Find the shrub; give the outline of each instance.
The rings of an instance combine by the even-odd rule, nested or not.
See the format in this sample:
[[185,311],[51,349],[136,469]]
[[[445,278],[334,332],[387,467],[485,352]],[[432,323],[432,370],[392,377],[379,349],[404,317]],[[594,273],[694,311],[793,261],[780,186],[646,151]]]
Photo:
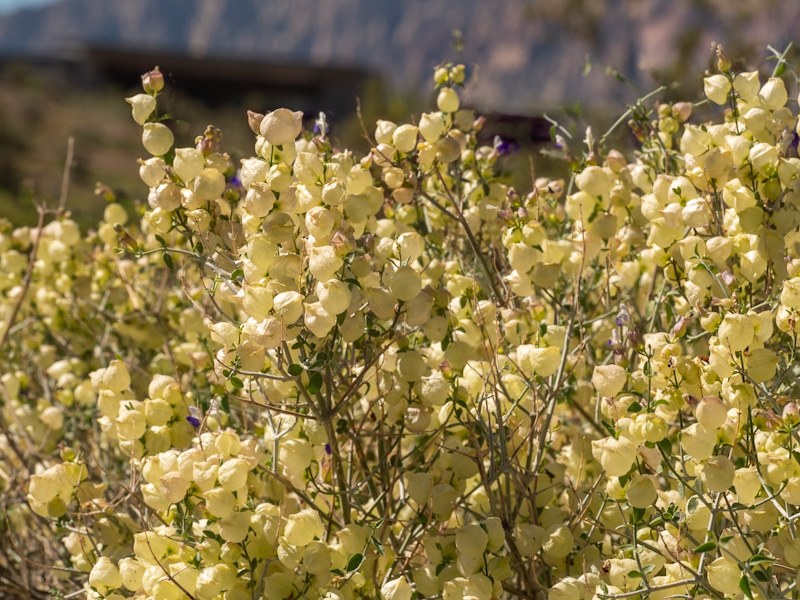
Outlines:
[[693,104],[635,104],[626,114],[639,145],[630,160],[587,131],[584,150],[567,149],[573,170],[565,180],[536,179],[526,195],[505,186],[498,169],[505,146],[478,144],[481,120],[459,103],[464,67],[445,64],[435,71],[438,110],[421,115],[416,125],[378,121],[365,158],[331,147],[323,114],[309,132],[302,114],[283,108],[250,116],[256,154],[234,167],[214,127],[181,148],[157,110],[163,79],[157,71],[146,74],[143,93],[128,99],[151,157],[139,162],[150,205],[139,222],[111,202],[97,230],[82,235],[63,208],[41,211],[37,229],[4,227],[0,240],[2,430],[3,584],[14,593],[101,598],[210,599],[289,598],[548,598],[552,599],[795,597],[800,544],[795,534],[800,488],[797,334],[800,321],[800,171],[793,114],[783,79],[733,71],[720,52],[719,72],[704,79],[708,100],[727,107],[718,122],[692,123]]

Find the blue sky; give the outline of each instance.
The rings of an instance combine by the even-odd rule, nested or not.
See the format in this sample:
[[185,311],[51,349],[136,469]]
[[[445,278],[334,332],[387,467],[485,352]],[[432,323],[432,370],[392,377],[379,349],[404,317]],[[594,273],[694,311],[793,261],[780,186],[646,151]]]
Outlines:
[[0,0],[0,14],[7,14],[19,9],[26,8],[37,7],[55,2],[57,0]]

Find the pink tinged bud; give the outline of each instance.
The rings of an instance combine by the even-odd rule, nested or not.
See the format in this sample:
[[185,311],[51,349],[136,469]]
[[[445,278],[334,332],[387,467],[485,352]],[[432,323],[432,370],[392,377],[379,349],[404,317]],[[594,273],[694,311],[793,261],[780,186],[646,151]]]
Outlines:
[[164,77],[160,70],[155,69],[146,73],[141,76],[143,88],[146,93],[158,92],[162,90],[164,86]]
[[788,402],[784,407],[782,413],[783,418],[786,424],[792,425],[797,424],[800,420],[800,410],[797,403],[793,402]]

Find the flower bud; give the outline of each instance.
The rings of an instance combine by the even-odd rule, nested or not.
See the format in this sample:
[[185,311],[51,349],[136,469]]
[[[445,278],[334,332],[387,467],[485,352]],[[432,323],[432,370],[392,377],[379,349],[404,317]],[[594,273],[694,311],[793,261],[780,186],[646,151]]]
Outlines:
[[794,277],[783,282],[783,286],[780,298],[780,301],[782,305],[794,310],[800,309],[800,277]]
[[311,508],[307,508],[288,517],[284,535],[287,542],[294,546],[307,546],[315,537],[321,539],[324,535],[324,526],[317,511]]
[[145,161],[140,161],[139,176],[146,185],[151,188],[156,187],[163,181],[165,174],[165,170],[166,164],[162,158],[158,157],[153,157]]
[[304,324],[309,331],[316,337],[321,338],[327,335],[336,324],[336,318],[322,307],[320,302],[304,303]]
[[571,577],[567,577],[552,586],[548,592],[548,600],[582,600],[583,596],[581,588],[577,580]]
[[334,279],[324,283],[318,283],[316,291],[321,305],[326,311],[332,315],[337,315],[347,310],[351,300],[352,294],[347,283]]
[[404,266],[397,270],[392,276],[389,283],[389,287],[392,293],[398,300],[407,302],[416,297],[421,291],[421,276],[412,267]]
[[427,504],[430,498],[433,484],[431,475],[426,472],[417,472],[415,473],[407,473],[405,476],[407,493],[411,499],[415,501],[418,505],[423,506]]
[[93,567],[89,575],[89,585],[99,590],[109,590],[119,588],[122,584],[122,578],[118,569],[108,557],[103,556],[99,558]]
[[131,381],[129,373],[124,363],[120,360],[112,360],[108,367],[103,370],[102,381],[103,387],[117,393],[122,392],[129,388]]
[[215,517],[222,519],[226,518],[234,512],[236,500],[232,492],[226,490],[221,487],[217,487],[206,491],[203,495],[206,501],[206,508],[209,513]]
[[378,120],[376,124],[375,137],[377,144],[391,144],[394,131],[397,129],[397,125],[391,121],[383,120]]
[[128,557],[120,560],[118,566],[122,580],[122,584],[128,591],[137,591],[142,585],[142,577],[146,568],[138,559]]
[[210,201],[219,198],[225,190],[226,182],[225,177],[219,170],[212,168],[205,168],[194,178],[193,187],[194,194],[200,199],[204,201]]
[[419,131],[425,140],[431,144],[439,140],[444,135],[446,127],[444,120],[440,113],[424,113],[420,120]]
[[152,96],[148,94],[138,94],[125,100],[131,105],[133,118],[137,124],[144,125],[150,116],[156,108],[157,104],[156,99]]
[[755,334],[755,330],[751,319],[746,315],[729,313],[725,317],[718,330],[718,336],[723,345],[727,347],[733,352],[741,351],[748,347],[752,342]]
[[456,533],[456,548],[459,554],[463,554],[469,557],[482,557],[487,548],[488,540],[488,534],[479,524],[473,523],[460,528]]
[[422,355],[414,351],[408,351],[399,355],[397,359],[397,374],[401,381],[410,382],[415,382],[420,380],[424,374],[427,366]]
[[787,91],[783,79],[776,77],[771,77],[764,85],[759,92],[758,96],[762,103],[763,108],[770,110],[776,110],[784,106],[788,99]]
[[411,600],[412,594],[412,590],[410,586],[402,576],[401,577],[387,581],[382,584],[380,592],[382,600]]
[[557,526],[548,531],[549,536],[542,546],[542,552],[547,558],[559,560],[564,558],[572,552],[574,545],[574,538],[570,530],[567,526]]
[[684,428],[681,432],[680,438],[682,449],[693,457],[699,460],[706,460],[712,455],[716,442],[716,433],[708,430],[698,423]]
[[695,409],[695,416],[702,427],[708,430],[714,430],[722,426],[727,421],[727,408],[723,402],[718,398],[714,396],[705,396],[697,405]]
[[216,566],[210,566],[202,569],[197,576],[195,594],[199,600],[209,600],[219,595],[225,588],[225,578],[220,568]]
[[733,87],[741,97],[744,100],[749,103],[753,103],[759,91],[759,80],[757,71],[751,72],[744,72],[736,75],[733,82]]
[[788,540],[783,546],[784,557],[788,565],[793,568],[797,568],[800,567],[800,538],[794,538]]
[[300,111],[293,112],[285,108],[280,108],[265,115],[260,124],[260,134],[271,144],[277,146],[281,146],[295,140],[299,134],[302,128],[302,123],[303,113]]
[[585,192],[594,198],[599,197],[607,198],[610,192],[610,186],[607,174],[601,167],[593,166],[589,166],[579,173],[576,178],[576,183],[579,189]]
[[728,94],[731,88],[731,81],[724,75],[720,74],[717,74],[704,78],[704,92],[707,98],[716,104],[721,105],[726,103]]
[[400,152],[407,153],[413,151],[417,146],[418,127],[408,124],[404,124],[393,131],[391,141],[392,145]]
[[205,164],[205,159],[202,153],[195,148],[177,148],[175,152],[175,157],[173,163],[173,168],[180,179],[184,182],[192,181],[203,169]]
[[718,591],[724,594],[736,594],[739,590],[739,581],[741,577],[741,570],[736,562],[726,557],[720,557],[706,567],[706,575],[711,586]]
[[439,110],[445,113],[455,113],[459,108],[459,103],[460,105],[458,94],[451,88],[445,87],[440,90],[437,99],[437,106]]
[[561,351],[555,346],[540,348],[533,345],[522,345],[517,348],[517,355],[520,368],[525,372],[543,377],[548,377],[557,371],[561,362]]
[[274,299],[273,306],[276,315],[279,316],[285,325],[290,325],[296,322],[303,314],[303,296],[297,292],[288,291],[277,294]]
[[162,72],[157,68],[141,75],[142,84],[143,88],[146,93],[158,92],[162,90],[164,86],[164,78]]
[[635,508],[640,509],[644,509],[653,505],[658,498],[655,485],[652,478],[646,475],[637,475],[631,479],[627,487],[626,494],[629,503]]
[[598,440],[592,441],[592,454],[600,463],[609,476],[616,477],[621,477],[627,474],[636,459],[636,447],[630,439],[626,438],[621,438],[617,439],[609,437]]
[[174,136],[170,129],[165,125],[161,123],[145,123],[143,128],[142,141],[143,145],[148,152],[155,156],[162,156],[168,153],[174,142]]
[[709,458],[703,466],[700,475],[702,481],[708,491],[715,492],[724,492],[728,490],[733,483],[736,469],[732,461],[724,455],[717,455]]
[[217,477],[221,487],[226,490],[232,492],[239,490],[246,485],[249,468],[247,461],[235,457],[224,462],[219,468]]
[[595,367],[592,379],[592,383],[600,394],[605,397],[613,397],[622,390],[627,380],[627,373],[625,369],[616,365],[600,365]]

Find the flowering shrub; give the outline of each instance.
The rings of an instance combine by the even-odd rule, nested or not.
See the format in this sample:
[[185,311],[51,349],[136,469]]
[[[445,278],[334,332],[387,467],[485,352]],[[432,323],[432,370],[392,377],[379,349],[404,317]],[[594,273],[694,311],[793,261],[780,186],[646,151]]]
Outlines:
[[322,114],[311,134],[302,114],[285,109],[249,114],[256,154],[235,166],[222,149],[220,132],[210,126],[192,145],[179,146],[157,110],[163,79],[156,70],[143,77],[144,92],[128,99],[149,157],[139,162],[150,205],[139,223],[113,202],[96,230],[83,235],[63,210],[41,210],[39,228],[4,228],[0,237],[0,365],[3,533],[0,579],[11,593],[60,597],[225,600],[311,598],[454,599],[797,598],[796,577],[800,561],[800,449],[796,351],[800,317],[800,170],[793,114],[783,79],[733,71],[720,53],[720,71],[704,79],[707,99],[727,107],[720,122],[692,123],[692,104],[633,105],[628,114],[640,147],[630,160],[589,133],[568,180],[537,179],[523,196],[503,183],[497,169],[502,149],[478,144],[481,119],[459,106],[464,67],[450,64],[436,69],[437,108],[410,125],[378,121],[367,157],[331,147]]

